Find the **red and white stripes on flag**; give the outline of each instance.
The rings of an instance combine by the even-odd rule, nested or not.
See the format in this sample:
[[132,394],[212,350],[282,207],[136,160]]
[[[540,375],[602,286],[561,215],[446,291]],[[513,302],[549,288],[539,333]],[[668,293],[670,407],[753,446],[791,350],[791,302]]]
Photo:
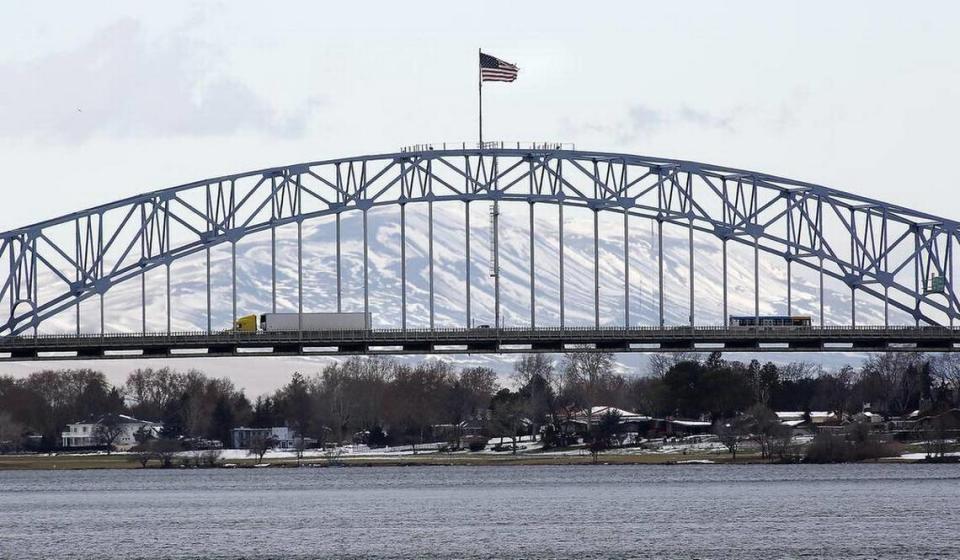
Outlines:
[[503,61],[495,57],[480,52],[479,58],[481,81],[513,82],[517,77],[519,69],[516,65]]

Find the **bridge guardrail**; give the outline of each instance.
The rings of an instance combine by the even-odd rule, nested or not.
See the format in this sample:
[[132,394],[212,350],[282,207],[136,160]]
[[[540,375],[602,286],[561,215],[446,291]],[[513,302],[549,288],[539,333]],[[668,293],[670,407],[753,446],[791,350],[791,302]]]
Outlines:
[[401,153],[406,153],[443,150],[495,149],[519,149],[542,150],[567,150],[572,151],[576,149],[574,143],[563,142],[537,141],[505,141],[472,142],[463,141],[457,142],[430,142],[405,146],[400,149]]
[[918,337],[940,337],[960,334],[960,328],[933,326],[916,327],[910,326],[880,326],[772,327],[676,326],[670,327],[641,326],[637,327],[557,327],[535,328],[522,327],[490,328],[389,329],[312,331],[278,331],[247,333],[231,332],[182,331],[135,333],[57,333],[0,337],[0,346],[7,347],[63,342],[75,343],[112,341],[163,342],[175,340],[181,343],[195,342],[199,344],[240,341],[247,344],[301,341],[367,341],[372,342],[398,340],[493,340],[517,337],[527,339],[587,336],[600,339],[667,337],[711,338],[720,335],[727,338],[821,338],[827,336],[850,337],[860,336],[877,337],[903,336]]

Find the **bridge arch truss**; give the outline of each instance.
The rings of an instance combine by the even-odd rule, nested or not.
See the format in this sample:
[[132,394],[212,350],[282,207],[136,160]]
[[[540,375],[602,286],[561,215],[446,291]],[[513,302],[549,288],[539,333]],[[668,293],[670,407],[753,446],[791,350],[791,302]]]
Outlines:
[[[649,219],[658,226],[659,324],[664,326],[663,225],[681,226],[690,230],[690,325],[694,323],[695,297],[693,231],[714,235],[723,249],[723,317],[727,317],[727,246],[732,243],[754,251],[754,314],[760,315],[760,254],[774,255],[786,262],[787,311],[793,310],[791,276],[795,267],[807,268],[820,276],[819,325],[824,321],[823,277],[843,282],[851,293],[851,320],[856,325],[856,296],[881,301],[885,326],[892,308],[908,315],[916,325],[953,325],[960,307],[954,287],[954,253],[958,238],[957,222],[822,186],[755,172],[685,161],[624,154],[556,149],[489,148],[425,150],[329,160],[278,167],[205,180],[124,199],[0,234],[0,300],[6,309],[0,321],[0,336],[34,333],[45,320],[76,307],[78,335],[80,302],[99,297],[103,329],[103,297],[114,285],[141,278],[143,325],[146,332],[145,274],[166,268],[169,331],[170,265],[191,255],[207,254],[207,331],[212,331],[210,301],[210,249],[224,245],[232,248],[235,263],[237,242],[250,234],[272,232],[272,309],[276,308],[276,229],[286,225],[297,227],[298,305],[303,312],[302,223],[318,218],[335,215],[339,248],[341,215],[359,212],[363,221],[363,307],[369,309],[367,213],[376,207],[399,206],[402,217],[407,204],[427,204],[430,218],[430,325],[433,329],[433,204],[460,203],[469,211],[470,204],[528,203],[531,217],[530,244],[534,243],[533,215],[538,204],[556,205],[559,213],[560,327],[564,327],[563,208],[581,208],[592,212],[594,233],[595,322],[600,327],[598,243],[601,237],[597,221],[603,212],[623,216],[624,326],[630,326],[629,233],[633,218]],[[530,264],[530,326],[536,326],[536,281]],[[403,303],[397,327],[406,329],[406,274],[403,270]],[[465,283],[466,326],[471,324],[469,265]],[[495,274],[496,320],[500,325],[499,274]],[[336,274],[338,309],[342,291],[339,257]],[[235,265],[232,282],[234,319],[237,314]],[[492,232],[497,236],[497,214],[494,210]],[[469,259],[470,228],[464,245]]]

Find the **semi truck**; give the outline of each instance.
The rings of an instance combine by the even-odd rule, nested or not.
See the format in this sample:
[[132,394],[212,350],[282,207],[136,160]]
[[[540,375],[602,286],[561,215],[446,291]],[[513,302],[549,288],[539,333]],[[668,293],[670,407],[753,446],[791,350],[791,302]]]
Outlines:
[[758,326],[765,327],[769,326],[782,327],[810,327],[813,319],[809,316],[791,315],[793,316],[768,315],[760,315],[759,317],[753,316],[729,316],[729,326],[734,327],[751,326]]
[[[371,328],[371,314],[362,312],[322,312],[318,313],[264,313],[259,316],[259,330],[267,332],[286,331],[367,330]],[[242,332],[257,332],[257,315],[248,315],[237,319],[235,330]]]

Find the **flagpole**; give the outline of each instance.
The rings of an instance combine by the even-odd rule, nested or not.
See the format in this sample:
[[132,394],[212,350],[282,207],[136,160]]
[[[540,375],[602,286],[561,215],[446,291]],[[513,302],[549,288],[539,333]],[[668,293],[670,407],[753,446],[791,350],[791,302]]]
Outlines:
[[479,55],[482,54],[481,49],[478,47],[478,80],[479,122],[479,148],[483,148],[482,123],[482,72]]

